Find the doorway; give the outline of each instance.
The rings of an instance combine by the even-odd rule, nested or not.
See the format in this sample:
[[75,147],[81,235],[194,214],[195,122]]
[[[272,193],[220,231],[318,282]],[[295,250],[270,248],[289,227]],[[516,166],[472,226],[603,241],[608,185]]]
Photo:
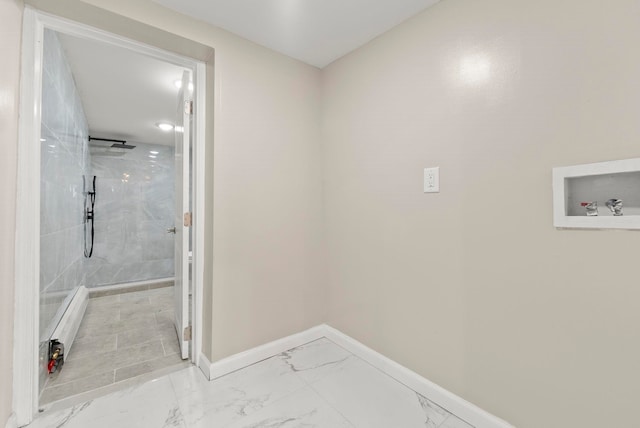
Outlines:
[[[51,53],[46,46],[46,34],[53,34],[55,38],[66,39],[67,44],[89,44],[93,55],[101,48],[120,50],[123,54],[161,63],[192,76],[193,94],[191,113],[196,113],[193,117],[193,136],[181,129],[171,132],[186,145],[185,152],[187,158],[192,157],[195,171],[191,176],[187,168],[179,178],[186,183],[186,204],[196,219],[203,203],[203,195],[196,190],[203,185],[199,181],[203,175],[201,158],[204,148],[204,132],[203,124],[205,68],[202,63],[75,23],[46,15],[27,9],[25,13],[23,62],[31,66],[23,77],[21,99],[21,146],[27,146],[19,154],[19,179],[21,190],[30,189],[18,204],[19,216],[23,215],[27,206],[29,214],[17,226],[17,232],[21,238],[16,247],[17,268],[15,277],[23,286],[24,290],[16,289],[16,335],[14,392],[16,396],[16,413],[20,423],[27,423],[38,408],[38,396],[42,386],[41,374],[43,370],[42,352],[45,342],[50,318],[68,311],[64,304],[74,295],[76,286],[86,286],[96,301],[114,299],[135,305],[146,301],[160,303],[159,309],[169,309],[169,301],[174,307],[172,314],[179,312],[189,314],[186,325],[175,316],[153,314],[156,323],[175,323],[180,327],[176,330],[175,345],[169,343],[168,337],[164,337],[159,341],[165,354],[173,355],[176,348],[179,354],[196,363],[199,356],[201,338],[199,331],[202,280],[201,268],[198,264],[202,236],[193,230],[200,226],[197,221],[190,223],[169,224],[162,231],[162,238],[156,236],[158,243],[166,240],[166,229],[178,228],[187,238],[192,235],[192,248],[180,248],[175,259],[184,273],[177,282],[182,283],[179,291],[168,290],[166,278],[168,270],[157,269],[159,260],[144,260],[149,266],[156,262],[156,268],[146,269],[147,277],[139,278],[132,276],[146,270],[132,261],[133,256],[146,252],[161,252],[160,257],[167,255],[157,245],[146,243],[135,246],[120,244],[120,250],[111,250],[117,257],[109,260],[104,251],[108,252],[106,242],[114,230],[113,224],[127,224],[135,228],[139,227],[127,213],[116,219],[106,211],[103,220],[113,219],[112,224],[104,223],[101,237],[96,238],[97,227],[92,233],[87,232],[87,195],[91,193],[97,200],[99,185],[91,187],[86,183],[95,184],[89,161],[81,166],[84,185],[62,186],[83,201],[82,224],[63,225],[65,247],[56,249],[56,240],[52,238],[48,241],[41,241],[41,232],[50,226],[48,216],[40,216],[41,209],[49,205],[62,205],[57,201],[40,201],[44,193],[41,181],[44,175],[40,170],[41,162],[52,152],[51,159],[60,160],[60,152],[50,145],[63,145],[63,152],[75,151],[79,158],[90,158],[92,150],[95,156],[113,160],[117,158],[121,160],[138,147],[137,157],[144,156],[145,162],[140,175],[142,182],[151,183],[154,171],[159,169],[158,155],[171,145],[137,134],[121,122],[109,125],[95,119],[95,115],[87,115],[86,133],[75,125],[69,127],[69,114],[62,122],[58,135],[51,132],[50,119],[58,112],[60,105],[48,105],[43,102],[41,89],[48,85],[58,85],[58,90],[72,98],[79,98],[87,110],[95,111],[95,107],[88,107],[87,96],[90,91],[87,86],[74,90],[66,83],[52,81],[53,74],[44,68]],[[128,95],[117,102],[108,100],[106,96],[97,97],[99,106],[106,105],[112,109],[126,110],[124,106],[142,109],[136,100],[148,99],[135,88],[128,88]],[[49,291],[53,291],[62,303],[57,309],[40,314],[41,291]],[[179,75],[165,83],[176,92],[171,111],[184,111],[183,100],[179,100],[176,93],[185,91],[174,86],[176,80],[182,81]],[[50,274],[51,266],[60,261],[59,256],[54,263],[45,259],[49,253],[57,254],[61,249],[65,253],[64,266],[53,266],[54,274]],[[101,53],[97,58],[111,58],[122,68],[132,65],[131,60],[119,61],[110,54]],[[115,140],[112,146],[89,146],[90,135],[96,141]],[[150,83],[156,75],[152,69],[142,70],[143,82]],[[133,180],[132,173],[125,170],[118,178],[124,185]],[[144,314],[145,307],[130,307],[128,315],[133,316]],[[185,344],[189,349],[180,349],[180,344],[186,337],[187,331],[195,339]],[[101,245],[103,249],[102,263],[86,263],[94,257],[99,257]],[[98,223],[94,205],[91,210],[92,229]],[[172,120],[165,115],[154,122],[153,126]],[[189,269],[188,253],[191,249],[194,260],[193,269]],[[74,238],[79,237],[79,230],[82,226],[82,241],[75,245]],[[158,231],[158,225],[149,220],[150,229]],[[102,276],[96,274],[95,264],[104,270]],[[119,83],[109,81],[101,85],[107,87]],[[115,193],[108,187],[103,197]],[[75,75],[72,83],[79,83],[82,79]],[[75,116],[83,108],[72,107]],[[191,270],[193,281],[190,288],[188,275]],[[143,120],[132,121],[141,126],[146,125]],[[100,346],[96,346],[96,354],[104,353]],[[183,211],[173,216],[182,220]],[[190,304],[189,293],[191,287],[193,297]],[[30,256],[25,258],[25,251],[30,249]],[[86,51],[77,58],[88,57]],[[145,192],[140,191],[138,195],[141,200]],[[129,340],[134,340],[135,334],[129,334]],[[127,267],[113,265],[128,263]],[[62,271],[66,272],[66,276],[58,275]],[[172,251],[179,247],[174,243]],[[78,248],[82,256],[77,258]],[[72,347],[68,355],[73,356]],[[34,106],[33,111],[27,106]],[[158,147],[152,145],[159,142]]]

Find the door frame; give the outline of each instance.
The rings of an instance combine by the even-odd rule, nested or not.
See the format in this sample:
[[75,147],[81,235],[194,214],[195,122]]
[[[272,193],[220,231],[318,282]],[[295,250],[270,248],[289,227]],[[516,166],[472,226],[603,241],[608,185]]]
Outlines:
[[39,391],[38,378],[39,326],[40,214],[40,154],[42,67],[42,41],[45,28],[70,35],[112,44],[145,55],[191,69],[195,81],[194,104],[193,151],[191,192],[193,200],[192,253],[192,270],[193,294],[191,312],[192,337],[191,350],[191,362],[198,365],[201,358],[204,266],[205,155],[206,89],[206,64],[201,61],[174,53],[109,32],[40,11],[28,6],[24,8],[20,90],[16,219],[15,264],[15,294],[13,372],[13,408],[18,426],[29,424],[38,410]]

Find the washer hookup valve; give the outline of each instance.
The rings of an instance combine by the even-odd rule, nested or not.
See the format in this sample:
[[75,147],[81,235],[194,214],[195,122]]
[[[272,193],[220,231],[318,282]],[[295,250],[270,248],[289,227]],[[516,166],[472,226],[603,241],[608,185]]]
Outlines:
[[588,216],[598,216],[598,210],[597,201],[592,201],[594,202],[581,202],[581,206],[585,208],[587,217]]
[[615,216],[622,216],[623,214],[622,210],[623,206],[623,201],[620,199],[611,199],[607,200],[606,205],[613,214]]
[[64,345],[57,340],[51,340],[49,344],[49,361],[47,367],[48,373],[51,374],[57,371],[61,368],[64,363]]

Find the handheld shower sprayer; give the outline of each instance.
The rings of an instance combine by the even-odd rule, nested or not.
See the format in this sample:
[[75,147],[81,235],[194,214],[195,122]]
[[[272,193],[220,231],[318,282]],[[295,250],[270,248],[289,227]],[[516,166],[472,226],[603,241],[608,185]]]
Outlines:
[[[92,190],[88,190],[84,192],[85,196],[84,225],[84,256],[89,259],[93,253],[95,229],[94,226],[94,212],[96,192],[96,176],[93,176],[92,185]],[[83,175],[83,188],[86,184],[85,179]],[[88,224],[90,221],[90,228],[88,231]]]

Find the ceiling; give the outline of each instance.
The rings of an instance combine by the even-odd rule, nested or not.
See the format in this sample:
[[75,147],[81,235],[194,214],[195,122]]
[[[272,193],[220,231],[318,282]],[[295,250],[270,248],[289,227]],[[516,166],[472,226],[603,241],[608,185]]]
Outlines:
[[440,0],[188,0],[152,0],[158,3],[179,12],[222,28],[261,45],[320,68],[324,67],[344,55],[365,44],[390,29],[434,4]]
[[62,34],[58,36],[64,50],[75,80],[89,126],[90,136],[95,137],[125,140],[129,143],[147,143],[169,145],[174,145],[174,132],[163,132],[155,125],[160,122],[174,123],[177,112],[178,98],[178,89],[173,82],[181,79],[184,68],[112,45]]
[[[218,26],[257,43],[318,67],[325,66],[435,3],[440,0],[189,0],[153,0],[158,3]],[[130,143],[174,144],[174,132],[162,132],[156,125],[159,121],[173,123],[176,115],[178,90],[173,83],[181,78],[184,68],[109,44],[62,34],[58,34],[73,73],[89,125],[90,135],[94,137],[124,140]]]

